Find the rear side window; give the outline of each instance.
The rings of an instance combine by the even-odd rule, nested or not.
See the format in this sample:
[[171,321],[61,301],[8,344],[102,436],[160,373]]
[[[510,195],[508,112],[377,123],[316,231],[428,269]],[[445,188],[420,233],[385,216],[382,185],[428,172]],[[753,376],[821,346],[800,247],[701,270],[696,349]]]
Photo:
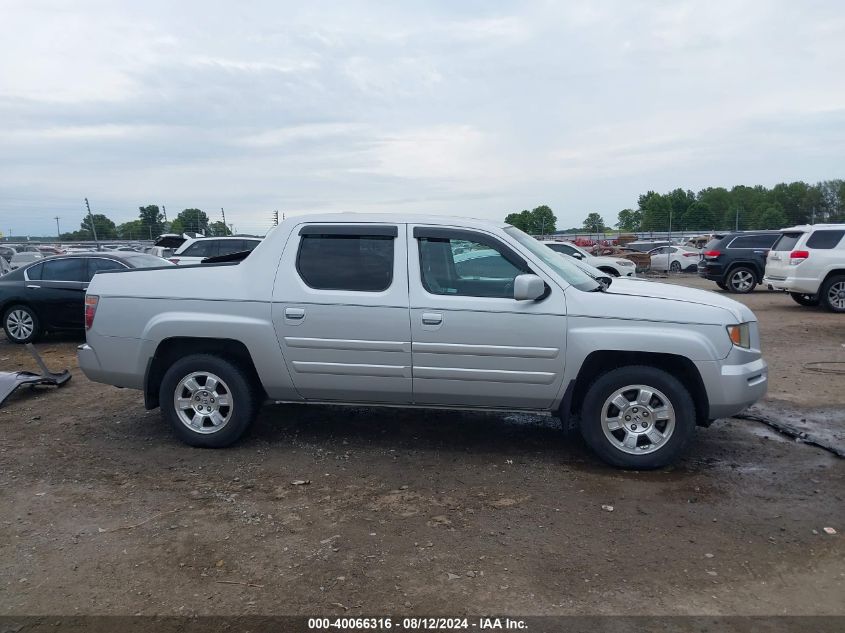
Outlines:
[[188,246],[180,255],[188,257],[200,257],[204,258],[218,256],[219,250],[220,240],[200,240]]
[[789,233],[783,233],[777,240],[771,250],[780,251],[792,251],[803,234],[800,232],[791,232]]
[[40,263],[30,266],[25,270],[27,278],[31,280],[40,280],[42,275],[43,263]]
[[87,281],[87,277],[86,262],[85,258],[70,258],[66,259],[51,260],[43,263],[42,277],[42,281],[79,282]]
[[394,251],[394,237],[386,235],[321,234],[306,234],[301,236],[300,248],[297,257],[297,269],[304,282],[313,289],[371,292],[385,291],[391,284],[393,273]]
[[126,268],[126,266],[114,260],[99,258],[90,258],[88,261],[88,280],[90,281],[97,272],[113,270],[121,270]]
[[771,248],[778,236],[776,235],[748,235],[746,236],[740,236],[731,241],[728,248],[763,248],[767,249]]
[[837,246],[845,234],[845,230],[817,230],[808,238],[806,245],[808,248],[819,249],[831,249]]

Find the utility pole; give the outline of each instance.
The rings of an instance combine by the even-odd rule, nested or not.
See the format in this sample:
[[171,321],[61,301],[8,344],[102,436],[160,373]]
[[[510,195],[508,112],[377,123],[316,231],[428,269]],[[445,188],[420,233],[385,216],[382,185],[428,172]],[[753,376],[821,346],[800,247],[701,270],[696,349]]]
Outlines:
[[739,215],[740,209],[738,206],[736,210],[735,231],[739,232]]
[[815,214],[816,210],[815,206],[812,207],[811,218],[811,225],[814,225],[815,223]]
[[162,205],[162,211],[165,224],[167,221],[166,209],[165,205]]
[[57,236],[60,242],[61,239],[60,224],[59,225],[60,216],[55,216],[54,219],[56,220],[57,226]]
[[273,222],[274,226],[278,226],[279,222],[279,214],[278,210],[275,210],[274,213],[273,218]]
[[85,202],[91,224],[92,231],[97,251],[100,251],[100,247],[99,242],[97,236],[93,215],[91,211],[88,199],[86,196]]

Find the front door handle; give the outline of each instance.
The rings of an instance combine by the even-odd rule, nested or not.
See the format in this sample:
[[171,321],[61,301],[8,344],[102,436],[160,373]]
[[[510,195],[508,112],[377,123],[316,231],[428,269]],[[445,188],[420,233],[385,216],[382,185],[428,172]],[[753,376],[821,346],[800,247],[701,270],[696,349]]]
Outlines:
[[40,289],[41,287],[40,285],[30,284],[29,283],[26,287],[29,289]]
[[286,308],[284,314],[285,314],[285,318],[293,320],[302,320],[305,316],[305,310],[301,308]]
[[427,313],[422,314],[422,323],[425,325],[437,325],[441,324],[443,319],[442,314],[438,313]]

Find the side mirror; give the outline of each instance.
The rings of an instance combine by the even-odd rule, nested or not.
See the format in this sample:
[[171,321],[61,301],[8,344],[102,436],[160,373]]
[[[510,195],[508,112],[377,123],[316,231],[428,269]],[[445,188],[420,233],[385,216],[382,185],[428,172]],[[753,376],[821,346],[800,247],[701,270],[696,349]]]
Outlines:
[[545,292],[545,283],[539,276],[532,274],[521,274],[514,278],[514,299],[519,301],[536,300],[543,296]]

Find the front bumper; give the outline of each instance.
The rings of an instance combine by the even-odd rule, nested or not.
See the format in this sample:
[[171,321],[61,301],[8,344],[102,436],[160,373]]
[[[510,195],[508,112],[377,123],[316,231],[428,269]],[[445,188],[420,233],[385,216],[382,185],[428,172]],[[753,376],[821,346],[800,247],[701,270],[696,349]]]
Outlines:
[[766,394],[768,385],[768,367],[764,359],[758,356],[756,359],[735,364],[731,361],[742,360],[742,356],[752,354],[735,350],[723,361],[700,361],[696,362],[708,396],[709,404],[709,419],[725,418],[734,415],[759,400]]

